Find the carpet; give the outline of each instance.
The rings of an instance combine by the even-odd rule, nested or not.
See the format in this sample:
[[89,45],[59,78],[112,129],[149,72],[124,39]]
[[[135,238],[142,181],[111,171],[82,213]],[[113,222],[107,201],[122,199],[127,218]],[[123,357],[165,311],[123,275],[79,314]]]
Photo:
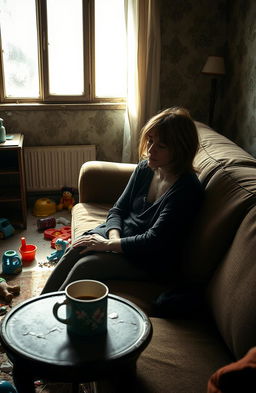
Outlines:
[[[28,271],[22,272],[18,275],[5,277],[7,282],[11,285],[20,285],[21,290],[19,295],[14,298],[10,306],[5,303],[1,298],[0,300],[0,304],[7,307],[7,312],[17,305],[30,298],[40,295],[42,289],[46,281],[50,274],[52,269],[44,269],[33,271]],[[36,381],[35,385],[36,389],[36,393],[72,393],[72,388],[71,384],[52,384],[42,381]],[[12,365],[5,353],[3,348],[0,344],[0,380],[5,380],[13,383],[12,374]],[[92,384],[85,385],[80,385],[80,389],[79,393],[92,393]],[[4,319],[4,315],[0,316],[0,320]]]

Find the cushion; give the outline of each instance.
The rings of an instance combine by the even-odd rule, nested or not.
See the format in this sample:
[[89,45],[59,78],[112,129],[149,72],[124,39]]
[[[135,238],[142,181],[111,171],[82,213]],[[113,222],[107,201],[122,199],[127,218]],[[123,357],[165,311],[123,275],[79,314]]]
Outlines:
[[244,167],[231,167],[218,170],[209,181],[205,190],[205,197],[202,208],[193,229],[190,239],[185,243],[184,252],[184,260],[181,267],[183,273],[188,281],[205,283],[209,279],[229,248],[240,225],[245,215],[251,207],[255,204],[256,196],[256,182],[251,180],[256,178],[256,168]]
[[118,280],[110,280],[105,282],[109,288],[110,292],[114,294],[122,297],[134,303],[138,306],[148,315],[153,315],[155,311],[153,307],[154,302],[161,293],[167,289],[166,284],[158,283],[160,282],[144,281]]
[[207,298],[219,330],[226,343],[235,355],[237,359],[243,356],[252,347],[256,345],[256,309],[255,305],[256,291],[256,206],[249,211],[238,229],[234,239],[223,261],[219,266],[210,282],[207,291]]
[[199,177],[202,183],[205,187],[211,177],[218,169],[236,166],[256,167],[256,160],[251,155],[224,136],[216,132],[202,123],[196,122],[197,126],[200,143],[200,148],[195,158],[194,164],[199,170]]
[[105,221],[106,217],[111,206],[110,204],[90,203],[77,203],[72,209],[72,221],[71,225],[72,229],[72,241],[83,234],[86,231],[94,228]]
[[135,164],[130,164],[99,161],[90,161],[83,164],[80,171],[79,176],[78,189],[79,187],[79,201],[82,202],[104,203],[113,204],[121,194],[127,184],[132,172],[136,166]]
[[154,301],[153,306],[153,315],[161,317],[182,318],[190,318],[202,312],[205,306],[204,296],[204,292],[202,288],[197,286],[195,287],[187,285],[183,286],[182,285],[178,286],[173,285],[173,288],[169,288],[161,293]]
[[120,392],[139,393],[206,393],[208,379],[215,370],[235,360],[234,359],[210,322],[208,325],[206,318],[186,320],[179,319],[175,320],[158,318],[151,318],[153,329],[153,336],[150,343],[137,360],[137,378],[133,379],[127,379]]

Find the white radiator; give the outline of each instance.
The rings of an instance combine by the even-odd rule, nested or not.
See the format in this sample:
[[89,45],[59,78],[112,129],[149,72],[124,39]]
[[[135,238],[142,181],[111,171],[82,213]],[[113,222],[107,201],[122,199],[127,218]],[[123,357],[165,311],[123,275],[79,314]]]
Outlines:
[[27,190],[30,191],[48,191],[59,190],[64,186],[72,187],[77,189],[78,185],[78,177],[81,166],[84,162],[96,159],[96,150],[95,145],[74,145],[70,146],[49,146],[25,147],[24,151],[25,159],[25,167]]

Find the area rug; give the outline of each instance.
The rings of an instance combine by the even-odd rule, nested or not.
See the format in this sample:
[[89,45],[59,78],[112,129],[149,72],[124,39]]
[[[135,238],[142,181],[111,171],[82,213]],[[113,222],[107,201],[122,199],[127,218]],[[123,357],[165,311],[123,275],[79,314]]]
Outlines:
[[[33,297],[40,295],[41,292],[47,279],[51,273],[52,269],[38,269],[39,270],[23,271],[17,275],[13,275],[5,276],[4,274],[0,274],[2,278],[3,276],[10,285],[20,285],[20,293],[18,296],[14,297],[10,307],[13,307],[26,300]],[[0,298],[0,303],[2,304],[4,303]]]
[[[40,295],[42,289],[46,281],[50,274],[52,269],[44,269],[33,271],[28,271],[22,272],[18,275],[5,277],[7,282],[11,285],[20,285],[21,290],[19,295],[13,298],[11,305],[7,305],[1,298],[0,301],[0,305],[6,307],[7,313],[14,307],[24,301],[33,297]],[[35,381],[35,387],[36,393],[72,393],[72,388],[71,384],[51,384],[44,381]],[[12,374],[12,365],[10,361],[6,355],[2,346],[0,344],[0,380],[5,380],[13,383]],[[80,393],[92,393],[92,384],[80,385]],[[5,317],[6,313],[4,316],[0,316],[1,321]]]

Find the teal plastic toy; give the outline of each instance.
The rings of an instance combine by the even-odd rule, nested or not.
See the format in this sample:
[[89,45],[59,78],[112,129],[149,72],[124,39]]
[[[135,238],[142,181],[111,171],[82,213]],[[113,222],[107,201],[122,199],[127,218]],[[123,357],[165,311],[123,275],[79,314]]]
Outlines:
[[0,218],[0,239],[3,239],[8,237],[14,234],[15,230],[13,226],[11,224],[8,219],[4,218]]
[[13,385],[9,382],[4,380],[1,380],[0,383],[0,393],[17,393],[17,391]]
[[22,263],[21,259],[15,250],[8,250],[4,252],[2,259],[2,269],[3,273],[8,274],[17,274],[21,272],[22,268]]

